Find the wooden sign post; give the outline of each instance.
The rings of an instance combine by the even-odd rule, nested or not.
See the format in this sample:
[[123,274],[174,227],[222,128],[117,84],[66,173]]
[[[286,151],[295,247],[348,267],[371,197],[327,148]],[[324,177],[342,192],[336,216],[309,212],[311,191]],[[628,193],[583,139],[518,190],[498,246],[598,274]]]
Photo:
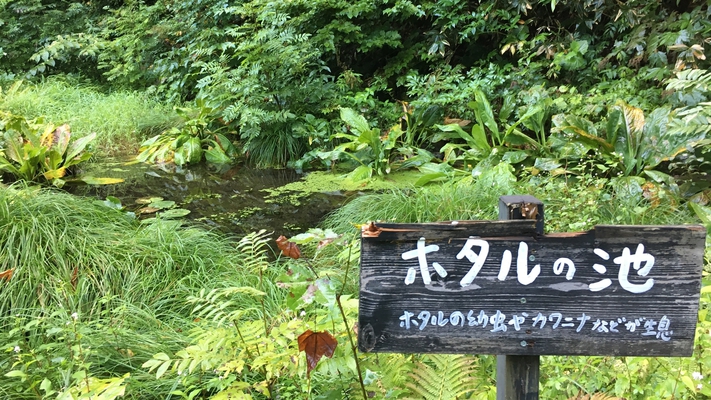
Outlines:
[[[542,235],[542,206],[538,213],[528,207],[514,211],[533,219],[498,221],[459,221],[429,224],[369,224],[362,229],[359,328],[359,350],[367,352],[491,354],[534,357],[503,364],[509,376],[520,376],[521,365],[530,378],[526,387],[536,386],[528,398],[513,389],[505,398],[519,399],[538,398],[537,355],[691,356],[693,350],[706,230],[700,225],[676,226],[598,226],[587,232]],[[509,386],[515,387],[517,383],[510,379]]]
[[[497,400],[538,400],[539,386],[540,355],[497,355],[497,370],[496,374]],[[544,206],[542,202],[533,196],[501,196],[499,203],[499,220],[513,220],[528,219],[536,221],[536,233],[540,235],[544,234]]]

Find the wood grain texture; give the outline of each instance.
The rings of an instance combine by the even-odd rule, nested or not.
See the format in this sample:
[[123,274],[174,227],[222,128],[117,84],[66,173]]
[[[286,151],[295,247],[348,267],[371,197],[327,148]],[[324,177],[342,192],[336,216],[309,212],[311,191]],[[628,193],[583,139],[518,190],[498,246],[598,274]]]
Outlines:
[[539,396],[539,380],[540,356],[501,355],[497,357],[497,371],[496,375],[497,391],[497,399],[508,400],[538,400]]
[[[462,353],[528,355],[612,355],[689,356],[692,352],[697,317],[705,233],[703,226],[599,226],[589,232],[542,235],[535,235],[535,221],[487,221],[452,224],[377,224],[377,236],[362,237],[359,333],[360,351],[415,353]],[[621,265],[614,262],[626,249],[634,255],[640,243],[654,258],[654,265],[647,276],[639,276],[633,264],[627,277],[631,285],[640,285],[653,278],[653,287],[642,293],[632,293],[623,287],[620,274]],[[460,281],[470,270],[473,263],[466,258],[455,258],[471,235],[489,243],[489,253],[479,273],[469,286],[462,287]],[[426,245],[438,245],[439,249],[426,255],[431,284],[424,285],[417,258],[404,260],[402,254],[417,248],[417,240],[423,237]],[[531,284],[523,285],[517,278],[517,255],[521,241],[528,245],[527,272],[540,264],[540,273]],[[577,268],[571,280],[566,279],[567,269],[559,275],[554,273],[553,265],[561,257],[570,258]],[[498,278],[505,249],[512,253],[511,268],[503,281]],[[492,331],[492,316],[505,314],[504,331]],[[591,291],[589,285],[610,278],[610,286],[596,292]],[[531,325],[539,313],[547,319],[543,327]],[[413,283],[406,285],[405,279],[410,268],[416,272]],[[667,330],[661,333],[656,329],[664,317],[669,323]],[[448,275],[441,277],[431,265],[438,262]],[[604,260],[594,252],[596,248],[608,253],[610,259]],[[485,327],[476,317],[483,311],[487,318]],[[412,313],[408,330],[405,326],[405,311]],[[593,264],[601,264],[606,270],[604,274],[594,270]],[[424,317],[430,314],[426,327],[418,316]],[[553,329],[557,316],[561,314],[559,325]]]

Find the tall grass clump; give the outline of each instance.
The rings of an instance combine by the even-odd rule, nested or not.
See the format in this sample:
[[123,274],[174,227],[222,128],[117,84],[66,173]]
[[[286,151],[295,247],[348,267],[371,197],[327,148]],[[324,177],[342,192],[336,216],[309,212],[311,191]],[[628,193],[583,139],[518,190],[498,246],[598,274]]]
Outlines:
[[174,354],[191,342],[191,331],[201,322],[193,313],[194,305],[187,300],[207,288],[254,287],[265,293],[261,298],[237,293],[229,299],[235,308],[256,310],[260,318],[267,319],[280,313],[286,293],[276,285],[276,276],[284,272],[278,263],[269,263],[268,246],[255,251],[248,243],[177,221],[165,220],[140,221],[90,198],[76,197],[62,192],[18,185],[0,188],[0,271],[13,272],[0,282],[0,342],[3,346],[0,367],[17,375],[0,375],[0,397],[18,399],[43,397],[37,386],[51,383],[53,390],[68,390],[83,382],[71,377],[86,376],[110,380],[123,379],[127,399],[166,399],[182,381],[180,377],[158,379],[141,366],[158,353]]
[[609,184],[608,180],[569,181],[558,177],[537,177],[511,182],[498,182],[487,179],[473,180],[469,178],[439,185],[398,189],[356,197],[344,206],[327,216],[323,225],[338,232],[354,231],[356,225],[372,221],[416,223],[457,220],[496,220],[498,216],[498,196],[516,194],[535,196],[545,204],[546,232],[578,231],[591,229],[597,224],[640,225],[663,225],[689,223],[696,221],[691,211],[670,193],[658,188],[642,193],[618,193]]
[[58,307],[93,315],[103,309],[99,301],[103,298],[117,297],[132,304],[145,304],[157,309],[187,312],[184,299],[203,283],[219,277],[247,284],[253,279],[242,261],[243,255],[228,238],[175,221],[161,220],[145,223],[132,218],[117,210],[113,210],[96,201],[49,190],[18,186],[0,190],[0,271],[14,270],[13,276],[3,286],[0,296],[0,316],[9,315],[19,309],[53,309]]
[[132,91],[114,91],[104,92],[98,87],[70,77],[54,77],[35,84],[18,81],[9,86],[3,86],[0,91],[0,109],[29,118],[44,116],[50,122],[56,124],[69,124],[74,135],[82,137],[96,131],[97,137],[94,143],[97,155],[108,156],[127,153],[135,153],[142,141],[170,127],[176,126],[181,122],[171,106],[152,99],[148,94]]
[[352,231],[355,225],[373,221],[405,223],[419,223],[454,220],[487,220],[496,219],[498,212],[498,196],[512,194],[516,186],[508,184],[501,185],[480,181],[472,183],[469,178],[460,181],[422,187],[415,187],[365,195],[355,198],[339,209],[327,216],[323,225],[338,232]]

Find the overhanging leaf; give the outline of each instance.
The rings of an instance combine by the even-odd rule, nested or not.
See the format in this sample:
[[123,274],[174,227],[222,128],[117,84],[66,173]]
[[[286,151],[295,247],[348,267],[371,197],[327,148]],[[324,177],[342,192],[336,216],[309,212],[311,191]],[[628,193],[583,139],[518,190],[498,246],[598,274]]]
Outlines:
[[711,235],[711,207],[706,207],[689,201],[688,206],[694,211],[699,218],[706,227]]
[[86,176],[81,178],[81,180],[88,184],[93,185],[105,185],[116,184],[124,182],[124,179],[118,178],[98,177]]
[[184,209],[169,209],[171,210],[167,210],[160,213],[160,217],[163,218],[178,218],[183,217],[189,214],[190,214],[190,210]]
[[445,179],[448,175],[443,172],[438,172],[436,173],[426,174],[420,177],[414,184],[415,186],[419,187],[424,186],[428,183],[432,181]]
[[218,148],[212,148],[214,149],[209,149],[204,152],[206,160],[210,163],[215,164],[229,164],[232,160],[225,153],[222,149]]
[[165,209],[170,208],[175,206],[175,201],[165,200],[162,200],[158,201],[154,201],[149,204],[150,207],[160,209]]

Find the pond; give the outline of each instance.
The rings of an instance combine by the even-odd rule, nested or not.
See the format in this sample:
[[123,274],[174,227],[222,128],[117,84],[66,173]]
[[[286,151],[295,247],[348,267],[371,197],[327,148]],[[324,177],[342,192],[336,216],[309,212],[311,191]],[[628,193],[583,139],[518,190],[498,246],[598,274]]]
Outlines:
[[176,202],[174,206],[191,211],[185,218],[202,223],[226,233],[241,234],[263,229],[288,236],[299,233],[316,226],[323,217],[347,201],[348,196],[340,192],[318,193],[283,193],[275,194],[269,191],[301,179],[305,176],[288,169],[254,169],[239,165],[219,172],[202,165],[193,166],[189,168],[161,167],[123,159],[115,159],[84,166],[78,178],[89,176],[117,178],[124,179],[122,183],[107,185],[86,185],[78,179],[69,182],[64,189],[76,195],[89,196],[103,200],[110,196],[116,197],[127,210],[135,211],[144,218],[156,215],[151,213],[141,214],[147,198],[158,198]]

